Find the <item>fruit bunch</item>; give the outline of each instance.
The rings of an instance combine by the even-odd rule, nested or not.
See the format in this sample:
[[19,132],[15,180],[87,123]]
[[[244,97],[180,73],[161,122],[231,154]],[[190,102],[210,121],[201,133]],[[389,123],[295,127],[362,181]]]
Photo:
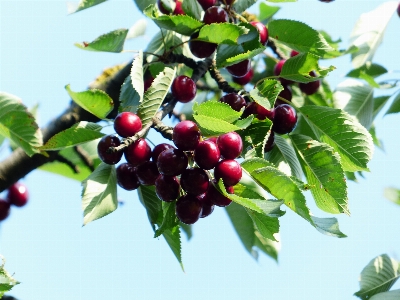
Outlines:
[[14,184],[8,189],[7,195],[5,200],[0,198],[0,221],[4,220],[9,216],[10,212],[11,205],[19,207],[22,207],[26,205],[28,201],[29,197],[28,191],[26,186],[23,184],[19,182],[18,182]]

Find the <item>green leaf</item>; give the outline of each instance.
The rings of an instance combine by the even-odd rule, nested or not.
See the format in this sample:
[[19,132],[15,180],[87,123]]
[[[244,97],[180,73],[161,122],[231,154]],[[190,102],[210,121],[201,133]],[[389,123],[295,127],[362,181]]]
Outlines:
[[164,15],[158,16],[158,10],[155,5],[150,5],[152,6],[147,7],[145,11],[144,10],[145,15],[152,19],[160,28],[163,28],[168,30],[172,30],[180,34],[186,35],[190,35],[203,26],[203,23],[188,15]]
[[386,115],[400,112],[400,89],[397,93],[397,95],[395,96],[391,105],[385,114]]
[[[290,173],[286,173],[289,175],[294,176],[300,180],[303,178],[303,174],[300,163],[297,157],[294,149],[292,145],[288,143],[288,141],[279,135],[275,135],[274,138],[275,143],[275,147],[271,151],[266,154],[266,158],[272,163],[279,169],[285,173],[284,169],[288,170],[287,166],[289,167]],[[284,165],[286,166],[282,166],[282,162]]]
[[265,238],[273,241],[277,241],[273,235],[279,232],[279,222],[278,218],[270,217],[254,211],[247,209],[246,210],[247,212],[253,221],[255,226],[260,234]]
[[100,36],[91,42],[75,43],[75,46],[81,49],[85,50],[94,51],[109,52],[118,53],[122,51],[124,43],[128,33],[128,29],[118,29]]
[[353,117],[341,110],[327,107],[313,106],[305,106],[298,109],[313,131],[320,141],[329,144],[340,154],[342,166],[344,171],[368,171],[367,164],[372,159],[373,147],[373,143],[372,138],[368,131]]
[[108,0],[80,0],[79,4],[75,7],[69,7],[68,12],[71,14],[91,7],[102,3]]
[[49,139],[46,144],[39,148],[42,150],[52,150],[52,151],[74,146],[85,143],[90,141],[95,140],[104,136],[104,134],[100,132],[103,126],[97,125],[99,124],[83,121],[74,125],[70,128],[60,132]]
[[147,23],[146,19],[139,19],[132,25],[127,34],[126,39],[132,39],[141,36],[145,35],[147,24]]
[[276,6],[271,6],[265,3],[261,2],[259,8],[259,14],[258,19],[262,21],[266,20],[270,18],[276,14],[280,9],[280,7]]
[[140,96],[137,91],[133,88],[132,84],[132,80],[130,75],[128,75],[124,81],[123,85],[122,83],[119,99],[120,103],[119,110],[119,112],[123,112],[127,111],[129,112],[136,113],[140,103]]
[[392,96],[386,95],[384,96],[379,96],[374,98],[374,104],[373,115],[373,119],[375,119],[378,114],[386,104],[391,97]]
[[264,238],[258,231],[255,231],[255,241],[254,246],[256,247],[272,258],[276,261],[278,261],[278,255],[281,247],[279,242],[276,242],[269,239]]
[[293,145],[296,149],[303,162],[303,165],[308,183],[311,187],[311,192],[319,208],[326,212],[333,213],[343,213],[350,214],[348,206],[347,189],[344,172],[340,164],[340,158],[338,154],[334,152],[333,148],[324,143],[320,143],[306,136],[293,134],[290,136]]
[[184,272],[183,262],[182,264],[181,245],[181,240],[179,226],[175,226],[174,228],[170,229],[167,230],[163,232],[163,236],[167,242],[170,248],[179,262],[182,269]]
[[278,80],[269,80],[267,79],[256,85],[252,91],[250,92],[250,96],[251,96],[253,100],[265,108],[269,110],[271,110],[274,106],[276,99],[279,94],[283,89],[282,85],[281,84]]
[[236,0],[233,5],[233,9],[239,14],[243,12],[249,8],[250,7],[258,1],[256,0]]
[[264,142],[270,130],[272,123],[269,119],[262,121],[254,121],[250,126],[245,129],[238,132],[242,138],[243,144],[243,149],[242,156],[246,158],[250,158],[255,156],[259,157],[263,157],[264,153]]
[[394,1],[390,1],[382,4],[377,8],[367,13],[362,14],[354,27],[350,37],[350,46],[358,47],[358,51],[352,54],[352,62],[354,67],[358,68],[367,63],[365,62],[371,61],[377,49],[382,42],[384,33],[391,17],[396,10],[398,3]]
[[144,127],[153,120],[152,119],[157,112],[161,105],[165,97],[168,93],[173,80],[175,78],[175,74],[176,70],[166,67],[154,80],[152,84],[149,89],[145,92],[143,102],[139,106],[137,113],[141,120]]
[[[336,68],[333,65],[328,68],[323,68],[319,67],[318,62],[319,57],[313,54],[309,53],[302,53],[304,54],[299,54],[289,59],[285,62],[279,75],[280,77],[298,82],[306,83],[310,82],[315,81],[326,76],[330,72]],[[317,72],[317,76],[313,78],[309,73],[313,71]]]
[[13,142],[20,147],[30,156],[40,152],[38,149],[42,144],[42,134],[35,121],[35,119],[23,104],[19,98],[11,94],[0,92],[0,135],[10,139]]
[[[153,38],[148,44],[146,51],[148,53],[152,53],[156,55],[163,55],[166,49],[174,49],[172,53],[178,54],[182,54],[182,47],[175,47],[183,43],[183,41],[180,35],[172,31],[161,29]],[[158,59],[158,57],[151,55],[147,55],[146,58],[147,62],[151,62]]]
[[375,78],[387,73],[387,69],[382,66],[378,64],[373,63],[369,61],[367,61],[365,65],[363,65],[360,67],[352,70],[348,73],[345,76],[355,78],[359,78],[363,79],[362,76],[364,74],[372,77]]
[[343,238],[348,237],[340,231],[338,222],[336,218],[320,218],[313,216],[311,216],[312,219],[316,229],[323,234],[330,236],[339,238]]
[[382,142],[378,137],[376,131],[375,125],[373,123],[369,130],[369,134],[370,133],[373,140],[374,145],[375,145],[380,148],[384,151],[384,147]]
[[186,234],[187,240],[190,240],[191,239],[193,235],[192,230],[192,225],[189,225],[181,222],[179,225],[180,225],[181,231],[182,231]]
[[144,90],[144,82],[143,77],[144,79],[143,72],[143,52],[139,50],[139,53],[135,58],[132,64],[130,75],[132,86],[138,94],[140,104],[143,100]]
[[400,299],[400,288],[399,290],[395,290],[387,292],[380,293],[376,294],[369,299],[372,300],[395,300]]
[[101,90],[93,89],[81,92],[74,92],[71,90],[69,85],[66,85],[65,88],[70,96],[74,102],[87,111],[94,115],[100,119],[105,119],[112,110],[114,106],[114,103],[112,99],[108,94]]
[[82,208],[84,212],[84,220],[83,224],[86,225],[90,222],[106,216],[116,210],[118,205],[117,194],[117,184],[115,166],[101,163],[95,170],[86,180],[82,182],[83,189],[82,194]]
[[175,209],[176,205],[176,202],[172,202],[166,203],[168,202],[162,202],[163,217],[163,221],[159,227],[156,231],[154,235],[155,238],[159,236],[164,232],[167,230],[171,230],[176,226],[180,223],[179,222],[176,216]]
[[199,32],[198,40],[212,43],[221,44],[237,45],[239,37],[244,34],[248,33],[250,31],[246,27],[233,24],[229,23],[212,23],[214,24],[204,25]]
[[301,53],[311,53],[321,57],[328,52],[334,50],[326,41],[320,33],[309,26],[299,21],[279,19],[269,22],[268,27],[269,34],[270,38],[275,39],[284,44],[292,49],[297,51]]
[[400,190],[397,189],[392,187],[389,187],[384,189],[384,194],[385,198],[386,198],[396,204],[400,205]]
[[233,131],[236,131],[241,129],[241,128],[235,125],[222,120],[211,117],[200,115],[193,115],[193,116],[195,120],[198,124],[200,128],[202,135],[206,137],[216,136]]
[[240,117],[242,113],[234,110],[227,104],[225,103],[214,101],[209,101],[199,104],[194,102],[193,109],[193,113],[197,115],[206,116],[214,118],[225,121],[229,123],[233,123],[235,121]]
[[139,10],[139,11],[143,12],[149,5],[154,4],[158,1],[154,0],[134,0],[134,1],[137,6]]
[[202,8],[198,2],[198,1],[187,0],[183,0],[182,4],[182,8],[186,15],[187,15],[197,20],[200,20],[201,18]]
[[149,186],[141,185],[138,189],[138,193],[139,199],[144,207],[146,209],[149,221],[154,231],[156,230],[155,228],[155,224],[159,224],[162,219],[163,215],[162,206],[161,200],[156,196],[155,190],[155,186]]
[[0,297],[1,297],[7,292],[11,290],[12,288],[21,283],[16,280],[4,269],[5,261],[4,257],[1,254],[0,257],[2,261],[2,263],[0,267]]
[[350,114],[354,116],[359,120],[360,124],[369,129],[372,123],[373,119],[374,100],[373,95],[374,89],[368,85],[366,85],[356,80],[352,79],[347,79],[339,84],[333,94],[334,107],[342,109],[346,111]]
[[400,263],[394,259],[385,254],[383,254],[370,261],[366,267],[365,266],[360,275],[360,290],[355,293],[354,295],[362,299],[368,299],[372,296],[379,293],[388,291],[390,289],[400,276]]

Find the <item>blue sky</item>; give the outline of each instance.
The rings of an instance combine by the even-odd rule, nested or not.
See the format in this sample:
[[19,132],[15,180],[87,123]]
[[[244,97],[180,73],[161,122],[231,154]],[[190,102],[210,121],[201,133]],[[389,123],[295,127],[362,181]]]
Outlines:
[[[0,253],[6,257],[6,268],[22,283],[10,293],[20,300],[69,299],[251,299],[326,299],[351,299],[358,288],[358,276],[364,266],[375,256],[386,252],[400,260],[400,208],[383,198],[383,189],[388,186],[400,186],[398,173],[400,162],[398,156],[399,138],[397,115],[379,116],[376,121],[378,134],[384,143],[385,153],[377,148],[369,165],[371,172],[357,183],[349,183],[349,193],[351,217],[338,216],[341,229],[349,238],[337,239],[323,235],[290,211],[281,219],[281,232],[282,248],[278,264],[262,254],[257,263],[248,255],[236,235],[224,210],[218,207],[211,216],[194,225],[194,238],[188,243],[183,236],[183,257],[186,273],[182,272],[172,253],[163,239],[154,239],[146,214],[134,192],[119,191],[119,196],[126,204],[109,216],[83,227],[80,199],[80,183],[40,171],[33,172],[24,179],[31,195],[29,204],[22,209],[13,208],[11,215],[0,227]],[[43,126],[66,108],[70,100],[63,86],[69,83],[74,91],[83,90],[106,67],[132,59],[132,53],[117,54],[85,52],[72,45],[76,42],[89,41],[104,33],[120,28],[128,28],[142,17],[131,0],[109,1],[91,9],[68,16],[66,1],[8,1],[0,0],[0,90],[19,96],[29,108],[39,102],[39,124]],[[303,21],[316,29],[324,29],[335,38],[342,38],[345,48],[352,28],[361,13],[370,11],[384,1],[361,1],[338,0],[329,4],[313,0],[283,4],[277,17]],[[398,78],[400,69],[398,31],[400,20],[396,14],[390,22],[382,45],[373,60],[393,72],[384,78]],[[349,57],[323,62],[338,67],[327,79],[334,86],[341,81],[350,68]],[[150,22],[146,36],[127,43],[125,49],[142,49],[154,35],[156,27]],[[316,208],[309,197],[309,206],[318,217],[328,216]],[[1,148],[0,157],[7,155],[7,149]]]

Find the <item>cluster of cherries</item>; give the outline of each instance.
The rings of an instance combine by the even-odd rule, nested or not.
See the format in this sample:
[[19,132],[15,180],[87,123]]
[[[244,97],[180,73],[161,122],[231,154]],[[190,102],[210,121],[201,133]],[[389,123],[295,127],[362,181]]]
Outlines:
[[27,187],[23,184],[19,182],[18,182],[14,184],[8,189],[7,195],[5,200],[0,198],[0,221],[4,220],[9,216],[10,212],[11,205],[19,207],[22,207],[26,205],[29,197]]
[[[241,154],[243,147],[242,138],[235,132],[229,132],[218,137],[202,140],[200,131],[197,125],[191,121],[181,121],[174,127],[172,139],[175,146],[166,143],[158,144],[152,151],[145,140],[141,138],[130,145],[123,151],[111,153],[108,148],[120,146],[120,139],[115,135],[108,135],[103,137],[98,144],[98,154],[103,162],[109,164],[117,164],[124,155],[127,162],[119,165],[116,170],[118,185],[127,190],[135,190],[141,185],[154,185],[158,198],[166,202],[176,201],[176,215],[183,223],[192,224],[198,220],[211,214],[215,205],[223,207],[230,204],[231,200],[220,193],[216,187],[218,180],[222,179],[228,193],[233,193],[233,186],[239,182],[242,176],[242,170],[240,165],[235,159]],[[117,134],[122,137],[134,136],[143,127],[140,119],[136,114],[129,112],[122,112],[115,118],[114,127]],[[209,171],[213,169],[213,177]]]

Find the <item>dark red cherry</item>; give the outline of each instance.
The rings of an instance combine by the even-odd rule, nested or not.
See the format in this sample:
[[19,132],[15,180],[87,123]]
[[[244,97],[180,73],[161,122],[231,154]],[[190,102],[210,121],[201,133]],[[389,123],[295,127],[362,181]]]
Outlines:
[[[288,86],[283,86],[284,88],[279,94],[278,96],[283,98],[289,101],[293,100],[292,99],[292,91],[290,87]],[[277,98],[274,105],[275,107],[282,104],[286,104],[287,103],[283,101],[278,98]]]
[[274,139],[274,131],[271,131],[267,141],[264,147],[264,152],[268,152],[272,150],[275,144]]
[[128,162],[134,166],[137,166],[145,162],[150,160],[152,151],[150,147],[146,141],[142,138],[141,138],[136,141],[128,146],[124,151],[125,157]]
[[219,23],[225,23],[229,21],[229,17],[227,12],[221,7],[217,6],[212,6],[206,10],[203,18],[203,22],[206,24]]
[[193,224],[199,219],[202,212],[202,205],[200,201],[197,197],[193,195],[188,194],[183,196],[182,196],[177,200],[176,205],[176,214],[180,221],[186,224]]
[[251,64],[250,60],[247,59],[243,61],[233,65],[226,67],[227,71],[233,76],[238,77],[243,77],[248,73],[251,68]]
[[397,9],[397,13],[400,18],[400,4],[399,2]]
[[188,158],[185,153],[181,150],[177,149],[169,149],[164,151],[158,156],[157,165],[159,172],[164,175],[172,176],[176,176],[181,174],[187,168],[188,164]]
[[[286,60],[281,60],[275,65],[274,70],[274,74],[275,76],[279,76],[282,70],[282,68]],[[279,78],[279,79],[283,85],[288,85],[293,83],[293,81],[287,79],[281,78]]]
[[275,114],[274,116],[272,129],[275,133],[282,134],[290,133],[294,128],[296,126],[297,120],[297,116],[296,112],[294,108],[287,104],[283,104],[278,106],[275,108]]
[[[216,187],[217,183],[214,179],[213,183],[209,185],[209,189],[207,191],[205,195],[205,199],[204,200],[212,203],[220,207],[225,207],[231,204],[232,200],[220,193]],[[232,185],[227,187],[225,187],[227,191],[229,194],[233,194],[234,192]]]
[[135,114],[131,112],[121,112],[123,113],[118,114],[114,121],[114,129],[119,136],[124,137],[129,137],[133,136],[142,129],[142,123],[139,117]]
[[179,102],[184,103],[185,103],[189,102],[194,99],[196,95],[197,89],[195,82],[189,77],[184,75],[182,75],[175,78],[172,84],[171,89],[172,94]]
[[209,183],[209,179],[207,173],[203,169],[199,168],[190,168],[183,171],[180,181],[182,189],[188,193],[189,194],[196,195],[196,196],[206,192],[208,188]]
[[140,185],[139,181],[138,180],[136,172],[136,168],[132,165],[128,163],[123,163],[118,166],[116,170],[117,182],[120,187],[128,191],[137,189]]
[[205,193],[198,196],[197,197],[201,203],[202,205],[202,212],[200,216],[200,218],[203,218],[209,216],[213,211],[215,206],[214,203],[211,202],[210,199],[206,197],[206,193]]
[[146,161],[138,166],[136,171],[137,177],[141,185],[154,185],[156,180],[160,174],[159,173],[156,163],[152,161]]
[[236,93],[229,93],[220,98],[220,100],[218,101],[228,104],[233,109],[237,111],[239,111],[244,107],[246,106],[246,102],[244,98],[240,95]]
[[18,182],[9,187],[7,197],[7,201],[12,205],[20,207],[24,206],[27,204],[29,197],[28,189],[27,188],[23,183]]
[[152,159],[156,164],[157,162],[157,161],[159,154],[165,150],[170,149],[175,149],[175,147],[169,144],[165,143],[161,143],[161,144],[156,145],[153,150],[151,155]]
[[254,26],[257,30],[259,32],[260,38],[260,42],[262,45],[266,45],[268,40],[268,31],[266,27],[263,23],[255,21],[249,23]]
[[144,92],[146,92],[150,87],[154,80],[154,77],[153,77],[151,75],[147,76],[144,80]]
[[293,57],[299,54],[300,53],[294,50],[292,50],[290,54],[290,57]]
[[2,221],[6,219],[9,215],[10,213],[10,203],[7,201],[3,199],[0,199],[0,221]]
[[199,58],[204,58],[208,57],[214,53],[217,47],[217,44],[207,42],[203,41],[197,41],[193,39],[196,39],[199,35],[198,31],[197,33],[192,34],[192,35],[189,42],[189,48],[193,55]]
[[180,186],[178,179],[175,176],[159,175],[155,182],[155,187],[156,193],[159,199],[166,202],[171,202],[178,198],[179,194]]
[[202,6],[203,10],[206,10],[211,7],[215,5],[217,1],[218,0],[197,0],[200,5]]
[[256,117],[260,120],[264,120],[267,118],[271,120],[273,119],[274,115],[274,110],[269,110],[265,108],[257,103],[255,104],[256,110]]
[[164,14],[169,14],[172,12],[168,11],[168,10],[164,5],[161,0],[157,0],[157,4],[160,11]]
[[242,77],[238,77],[232,76],[232,81],[236,83],[241,85],[245,85],[251,82],[252,77],[253,79],[254,72],[252,68],[251,68],[247,74],[246,72],[246,75]]
[[194,154],[194,159],[198,166],[203,169],[208,170],[214,168],[217,164],[220,158],[220,151],[216,143],[209,139],[199,143],[195,149]]
[[222,178],[225,186],[233,186],[237,184],[240,180],[242,176],[242,170],[240,165],[236,160],[230,159],[227,159],[220,161],[214,169],[214,176],[217,181],[221,178]]
[[238,133],[234,132],[229,132],[218,137],[217,142],[218,147],[222,156],[226,159],[233,159],[239,156],[241,153],[243,149],[243,144],[242,139]]
[[[300,90],[304,93],[308,95],[311,95],[317,92],[320,86],[320,80],[316,80],[318,81],[315,81],[307,83],[300,83],[299,86]],[[314,71],[313,71],[308,74],[311,75],[309,76],[316,77],[316,75]]]
[[173,136],[172,138],[175,145],[181,150],[186,151],[190,151],[195,149],[199,142],[201,134],[197,124],[189,120],[179,122],[174,128],[173,131]]
[[121,159],[123,152],[121,151],[112,153],[108,153],[108,149],[111,147],[116,147],[120,146],[120,141],[118,137],[114,135],[105,135],[99,142],[97,148],[99,157],[104,163],[112,165],[118,163]]
[[185,15],[185,11],[184,13],[182,6],[182,2],[180,2],[179,0],[175,2],[176,5],[174,10],[173,13],[175,15]]

